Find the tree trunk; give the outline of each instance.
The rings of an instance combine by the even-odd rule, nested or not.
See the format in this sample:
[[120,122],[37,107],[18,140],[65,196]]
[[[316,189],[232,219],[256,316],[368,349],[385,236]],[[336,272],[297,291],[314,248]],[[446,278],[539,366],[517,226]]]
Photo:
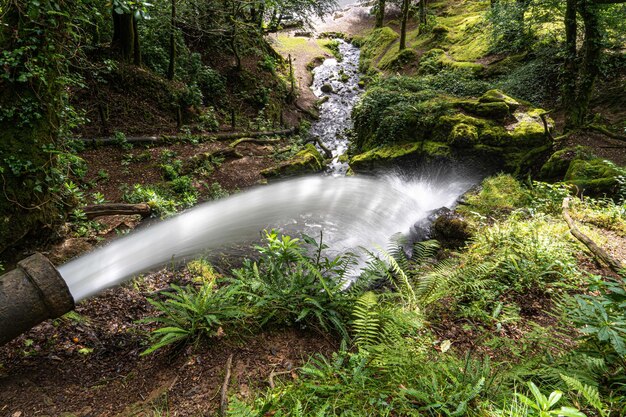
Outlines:
[[575,126],[573,110],[576,102],[577,72],[577,46],[576,42],[577,38],[577,0],[567,0],[566,5],[565,20],[566,42],[565,46],[566,52],[564,65],[562,103],[566,112],[565,129],[567,131],[572,130]]
[[[56,15],[41,13],[33,1],[11,1],[3,5],[0,29],[0,51],[12,58],[2,67],[6,78],[0,80],[0,161],[0,252],[17,242],[29,232],[37,230],[40,236],[52,226],[64,220],[64,198],[61,172],[65,169],[59,166],[58,154],[63,152],[58,130],[64,121],[60,118],[66,102],[66,84],[62,78],[68,71],[64,53],[73,45],[68,45],[68,37],[64,31],[69,19],[63,14]],[[75,11],[72,3],[51,1],[49,5],[67,9],[69,15]],[[37,75],[28,74],[32,66]],[[26,77],[28,81],[18,80],[22,76]],[[39,33],[36,39],[32,33]]]
[[145,218],[151,214],[151,207],[145,203],[135,204],[113,203],[108,203],[104,204],[83,206],[82,210],[89,220],[99,217],[117,215],[140,215]]
[[426,0],[420,0],[419,3],[419,18],[420,24],[425,24],[427,23],[426,6]]
[[139,66],[143,65],[142,64],[141,51],[140,46],[138,28],[138,20],[134,15],[132,19],[133,41],[133,61],[134,65]]
[[587,115],[595,81],[600,73],[600,62],[602,47],[602,33],[600,29],[598,6],[588,0],[584,0],[579,3],[579,12],[583,20],[585,28],[584,33],[585,34],[583,48],[584,56],[576,100],[574,104],[572,115],[574,125],[578,127],[584,124]]
[[129,13],[119,14],[112,10],[113,23],[114,29],[112,46],[119,50],[122,60],[129,63],[132,61],[135,55],[134,51],[135,45],[135,27],[133,14]]
[[386,0],[379,0],[378,3],[378,7],[376,15],[376,22],[375,27],[377,28],[381,28],[384,26],[385,10],[386,4]]
[[167,78],[170,80],[173,80],[175,75],[176,45],[175,38],[175,33],[176,25],[175,27],[176,13],[176,0],[171,0],[171,19],[169,53],[169,62],[167,74]]
[[408,18],[410,6],[410,0],[403,0],[402,7],[402,19],[401,24],[400,43],[399,47],[400,51],[406,49],[406,35]]

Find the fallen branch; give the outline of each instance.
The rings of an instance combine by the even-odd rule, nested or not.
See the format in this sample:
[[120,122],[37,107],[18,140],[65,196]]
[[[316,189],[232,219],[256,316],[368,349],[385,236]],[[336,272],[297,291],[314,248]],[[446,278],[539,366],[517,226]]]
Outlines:
[[281,141],[281,139],[279,138],[270,139],[258,138],[251,138],[248,137],[244,138],[238,139],[231,143],[229,147],[234,148],[237,146],[242,143],[268,144],[277,143]]
[[568,197],[563,200],[562,207],[562,214],[567,224],[572,235],[582,243],[598,258],[610,267],[611,270],[618,274],[623,273],[624,267],[620,262],[620,261],[614,258],[600,247],[591,239],[580,231],[571,217],[569,213],[569,208],[570,198]]
[[608,137],[613,139],[622,141],[626,141],[626,135],[621,135],[617,133],[611,131],[605,127],[600,125],[592,124],[589,125],[584,128],[588,130],[596,131],[603,134]]
[[226,365],[226,372],[223,384],[221,389],[220,410],[220,415],[225,416],[227,411],[228,405],[228,396],[227,396],[230,378],[231,376],[231,371],[233,358],[233,354],[230,354],[227,360]]
[[89,220],[102,216],[121,215],[140,215],[143,217],[148,217],[151,213],[151,207],[147,204],[143,203],[137,204],[107,203],[106,204],[90,205],[83,207],[82,210],[86,215]]
[[333,157],[332,153],[328,147],[325,144],[318,136],[313,136],[306,142],[315,142],[322,150],[327,158],[331,159]]
[[[288,136],[297,133],[297,127],[287,129],[268,131],[240,132],[220,132],[216,133],[195,135],[194,137],[207,141],[210,140],[227,141],[242,138],[256,138],[266,136]],[[188,139],[188,136],[173,136],[164,135],[160,136],[133,136],[124,138],[126,142],[136,144],[157,144],[183,141]],[[102,137],[100,138],[76,138],[79,140],[90,143],[104,145],[113,145],[119,141],[113,137]]]

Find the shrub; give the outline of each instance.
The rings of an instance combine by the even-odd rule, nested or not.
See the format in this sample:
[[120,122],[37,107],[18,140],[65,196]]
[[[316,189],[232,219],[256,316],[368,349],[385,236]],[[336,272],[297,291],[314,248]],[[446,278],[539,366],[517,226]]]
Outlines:
[[334,332],[347,339],[346,321],[352,296],[342,290],[345,285],[345,275],[352,260],[350,255],[330,259],[320,256],[326,246],[304,235],[304,242],[316,250],[313,256],[308,255],[300,240],[278,235],[275,231],[265,232],[265,245],[255,247],[260,256],[259,260],[255,262],[247,260],[242,268],[233,271],[235,279],[243,283],[245,287],[253,296],[254,309],[261,326],[270,325],[285,325],[311,329],[321,332]]
[[197,344],[201,339],[216,336],[222,326],[230,325],[241,320],[245,317],[245,312],[237,301],[241,296],[241,292],[235,283],[217,288],[214,282],[208,282],[198,288],[189,286],[183,287],[172,285],[173,292],[163,292],[164,300],[152,299],[147,299],[161,315],[148,318],[141,321],[160,325],[161,326],[150,334],[150,347],[141,354],[145,355],[168,345],[193,342]]
[[529,195],[520,182],[516,180],[513,176],[506,174],[500,174],[493,177],[489,177],[482,182],[479,193],[468,194],[465,200],[465,204],[458,208],[462,212],[476,212],[482,215],[489,215],[493,217],[501,216],[509,213],[515,209],[525,206],[529,201]]

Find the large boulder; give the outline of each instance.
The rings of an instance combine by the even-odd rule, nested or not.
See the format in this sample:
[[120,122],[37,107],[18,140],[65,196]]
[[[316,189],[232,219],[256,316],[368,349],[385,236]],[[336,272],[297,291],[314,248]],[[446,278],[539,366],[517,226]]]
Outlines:
[[261,171],[262,175],[268,178],[282,176],[291,176],[304,173],[318,172],[324,169],[324,159],[313,144],[309,143],[299,152],[292,158],[273,167]]
[[619,190],[620,184],[619,178],[626,176],[626,169],[594,155],[591,148],[578,146],[565,148],[553,153],[540,170],[540,178],[545,180],[566,182],[577,187],[579,193],[595,196],[612,196]]

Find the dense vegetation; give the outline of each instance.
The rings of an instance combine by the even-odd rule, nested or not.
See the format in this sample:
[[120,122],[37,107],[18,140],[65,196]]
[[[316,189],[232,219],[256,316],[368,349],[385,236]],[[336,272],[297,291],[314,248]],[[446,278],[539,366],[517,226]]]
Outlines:
[[[189,267],[198,273],[197,284],[176,290],[152,302],[163,315],[153,319],[162,326],[153,332],[149,353],[168,344],[216,336],[258,332],[267,327],[294,326],[334,335],[341,340],[341,349],[330,357],[316,356],[300,369],[300,379],[282,384],[245,402],[232,398],[228,415],[334,415],[545,416],[621,415],[626,409],[624,386],[625,354],[624,278],[590,274],[580,267],[583,257],[578,243],[567,235],[567,227],[560,217],[561,200],[570,193],[567,187],[538,183],[526,186],[503,174],[484,181],[482,191],[470,195],[460,211],[467,216],[463,228],[472,236],[459,253],[441,249],[451,241],[417,243],[409,259],[400,241],[392,241],[388,249],[369,254],[369,262],[346,291],[339,290],[354,271],[352,255],[326,259],[323,245],[306,236],[303,241],[267,231],[264,245],[255,247],[260,257],[231,272],[232,276],[217,276],[205,261],[194,261]],[[623,233],[626,227],[623,201],[576,199],[576,219]],[[448,259],[438,261],[445,252]]]
[[[575,238],[563,218],[564,200],[584,235],[622,259],[626,242],[626,112],[626,3],[620,0],[540,0],[444,1],[378,0],[361,3],[371,6],[369,27],[350,34],[334,33],[360,47],[363,97],[354,108],[350,147],[340,161],[349,161],[351,174],[393,166],[437,163],[469,166],[489,175],[451,211],[435,218],[427,240],[409,246],[401,236],[392,237],[388,248],[329,256],[322,236],[288,236],[271,229],[232,268],[200,258],[172,270],[167,288],[140,292],[146,313],[138,322],[130,318],[113,338],[75,350],[89,360],[118,354],[130,342],[134,361],[187,356],[219,346],[240,346],[265,334],[293,329],[329,341],[335,352],[304,358],[304,364],[269,376],[269,386],[256,386],[244,395],[224,387],[222,413],[234,416],[371,416],[610,417],[626,415],[626,272],[602,262]],[[293,60],[275,51],[271,34],[295,27],[304,36],[289,39],[292,50],[309,48],[306,22],[334,11],[333,0],[186,0],[130,1],[4,0],[0,5],[0,253],[46,248],[47,242],[24,239],[57,233],[64,239],[97,242],[135,226],[99,223],[85,213],[87,203],[119,202],[148,205],[152,216],[164,218],[203,201],[223,198],[240,186],[226,183],[221,167],[236,159],[236,175],[246,187],[279,176],[322,170],[326,162],[306,134],[315,110],[301,107]],[[62,344],[55,329],[82,323],[80,313],[44,328],[45,348],[33,349],[30,337],[16,342],[24,358],[59,358],[45,349]],[[314,47],[340,59],[337,40],[315,40]],[[169,413],[153,410],[152,398],[142,402],[142,412],[155,416]],[[84,138],[105,138],[107,150],[89,144]],[[101,166],[107,153],[115,154],[119,165]],[[303,65],[310,71],[321,59],[316,55]],[[132,334],[132,342],[114,339],[120,334]]]
[[81,177],[81,167],[70,140],[81,135],[89,137],[119,134],[174,133],[181,131],[191,133],[215,131],[226,125],[241,129],[260,130],[283,124],[283,113],[295,96],[286,64],[266,41],[265,34],[281,27],[285,15],[294,21],[329,12],[334,2],[260,1],[193,2],[177,0],[152,3],[140,1],[56,1],[6,0],[1,3],[0,65],[3,69],[0,80],[1,133],[0,164],[6,198],[0,202],[0,251],[14,244],[30,231],[58,225],[78,202],[73,184]]

